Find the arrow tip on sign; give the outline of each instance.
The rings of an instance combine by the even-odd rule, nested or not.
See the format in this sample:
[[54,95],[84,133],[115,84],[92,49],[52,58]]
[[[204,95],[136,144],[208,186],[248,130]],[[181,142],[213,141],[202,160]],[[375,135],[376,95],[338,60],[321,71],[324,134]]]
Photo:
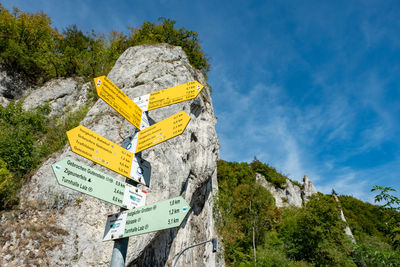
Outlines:
[[196,89],[196,96],[201,92],[204,87],[202,84],[197,81],[195,81]]
[[105,76],[99,76],[101,77],[97,77],[93,79],[94,81],[94,82],[96,89],[96,90],[98,94],[101,87]]

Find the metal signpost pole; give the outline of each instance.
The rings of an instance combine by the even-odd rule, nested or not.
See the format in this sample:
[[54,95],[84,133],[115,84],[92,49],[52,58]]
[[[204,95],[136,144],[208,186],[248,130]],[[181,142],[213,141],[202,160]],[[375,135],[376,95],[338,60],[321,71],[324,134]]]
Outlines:
[[[114,245],[112,255],[110,266],[111,267],[125,267],[125,264],[128,246],[129,241],[129,237],[125,237],[125,238],[118,239],[114,241]],[[122,142],[122,147],[126,148],[128,143],[127,144],[128,139],[124,139]],[[125,182],[130,184],[132,183],[130,179],[125,179]],[[121,207],[120,212],[127,210],[127,209]]]
[[[110,267],[124,267],[125,265],[126,258],[128,245],[129,241],[129,237],[125,237],[125,238],[118,239],[114,241],[114,245],[112,255]],[[120,211],[123,211],[127,209],[121,208]]]

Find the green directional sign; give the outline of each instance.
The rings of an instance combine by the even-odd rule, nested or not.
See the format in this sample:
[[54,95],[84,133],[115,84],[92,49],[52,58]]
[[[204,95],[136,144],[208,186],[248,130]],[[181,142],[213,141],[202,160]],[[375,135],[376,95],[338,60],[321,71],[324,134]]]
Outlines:
[[189,204],[180,196],[178,197],[137,208],[109,215],[107,221],[103,239],[104,241],[117,239],[131,236],[138,235],[161,230],[180,226],[186,215],[189,212],[190,208]]
[[52,165],[53,170],[59,184],[80,192],[97,198],[124,208],[131,209],[137,207],[145,206],[145,203],[147,192],[129,184],[123,182],[99,171],[85,165],[68,157]]

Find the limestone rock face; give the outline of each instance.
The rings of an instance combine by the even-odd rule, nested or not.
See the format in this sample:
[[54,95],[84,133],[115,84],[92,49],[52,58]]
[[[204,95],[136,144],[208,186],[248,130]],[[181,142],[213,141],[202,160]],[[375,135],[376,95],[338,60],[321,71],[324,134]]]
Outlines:
[[[146,205],[181,195],[191,205],[191,210],[180,227],[137,236],[130,238],[127,256],[127,266],[171,266],[174,255],[187,246],[215,237],[213,213],[213,190],[217,190],[216,166],[219,155],[219,143],[215,129],[216,119],[214,115],[211,97],[202,74],[190,65],[182,48],[162,44],[131,47],[123,53],[107,77],[132,99],[139,96],[194,80],[206,86],[196,99],[147,112],[151,121],[158,122],[182,110],[192,117],[183,134],[142,152],[142,158],[151,163],[150,187],[138,186],[148,191]],[[33,216],[32,220],[52,228],[43,230],[59,229],[56,234],[48,236],[50,240],[56,240],[58,243],[41,256],[43,265],[58,266],[109,266],[113,245],[112,241],[102,242],[107,215],[118,212],[119,208],[59,185],[51,168],[52,164],[68,156],[115,177],[125,178],[73,153],[68,143],[63,150],[53,155],[35,172],[30,181],[22,190],[20,209],[35,207],[39,214],[52,213],[51,223],[45,221],[46,216]],[[135,128],[100,98],[90,110],[81,124],[119,145],[123,139],[133,135]],[[181,256],[177,266],[223,266],[212,252],[211,243],[187,251]],[[35,101],[50,100],[54,103],[60,101],[66,104],[80,98],[64,95],[69,98],[62,101],[64,92],[73,92],[77,86],[72,80],[53,81],[54,85],[47,87],[50,92],[46,97],[37,94],[31,101],[32,105]],[[17,256],[10,259],[2,266],[23,266]],[[8,243],[7,252],[11,253],[9,247],[18,247],[18,231],[14,229],[17,233],[12,244]],[[7,218],[3,217],[2,222],[7,223]],[[39,257],[33,252],[32,258]]]
[[300,207],[310,199],[313,194],[317,193],[317,192],[314,186],[305,174],[302,185],[301,187],[291,182],[289,179],[286,179],[286,184],[283,188],[279,188],[270,182],[268,182],[262,174],[256,173],[256,181],[261,185],[267,189],[273,196],[275,200],[276,205],[278,208],[291,206],[295,206]]
[[1,65],[0,67],[0,103],[7,102],[9,102],[4,100],[19,98],[22,95],[25,90],[30,89],[26,86],[26,82],[21,78],[16,75],[11,75],[5,71],[3,69]]
[[75,78],[57,78],[59,79],[54,79],[46,83],[45,85],[34,90],[29,94],[27,96],[24,101],[23,108],[27,110],[28,109],[36,107],[40,103],[50,103],[51,111],[50,115],[55,115],[59,116],[63,115],[67,111],[75,111],[79,107],[87,103],[87,95],[90,85],[90,83],[83,84],[83,79]]
[[303,179],[302,180],[302,188],[301,186],[302,192],[302,199],[306,202],[310,199],[312,195],[317,193],[317,191],[315,187],[309,179],[307,175],[304,175]]

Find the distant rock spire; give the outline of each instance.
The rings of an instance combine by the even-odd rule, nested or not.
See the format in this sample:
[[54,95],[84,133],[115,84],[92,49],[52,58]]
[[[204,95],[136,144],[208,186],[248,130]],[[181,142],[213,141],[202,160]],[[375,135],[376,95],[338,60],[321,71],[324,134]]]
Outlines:
[[303,179],[302,180],[302,186],[301,188],[302,190],[301,196],[304,204],[305,203],[312,197],[312,195],[317,193],[317,191],[315,187],[309,179],[307,175],[304,175]]

